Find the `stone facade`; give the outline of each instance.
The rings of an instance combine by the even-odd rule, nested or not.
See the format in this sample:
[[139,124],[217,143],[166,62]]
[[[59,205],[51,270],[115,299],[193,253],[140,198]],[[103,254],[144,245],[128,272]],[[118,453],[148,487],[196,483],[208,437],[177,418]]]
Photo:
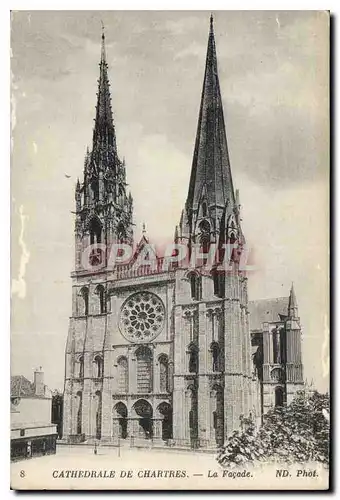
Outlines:
[[[216,448],[224,442],[226,436],[239,427],[243,416],[259,420],[261,415],[261,380],[257,377],[252,357],[246,273],[241,270],[237,251],[228,257],[231,269],[227,272],[216,267],[225,259],[225,244],[232,244],[241,252],[246,240],[242,232],[238,194],[233,187],[225,130],[212,19],[211,20],[200,113],[188,197],[175,233],[174,243],[186,247],[191,258],[196,251],[203,256],[200,263],[193,266],[190,261],[164,267],[164,257],[153,254],[155,265],[134,266],[142,254],[152,251],[145,233],[127,263],[111,262],[108,250],[117,244],[132,245],[134,241],[132,219],[133,207],[132,196],[126,192],[125,164],[118,157],[111,109],[104,34],[102,40],[99,87],[92,150],[86,153],[83,182],[76,185],[75,269],[72,275],[72,312],[67,340],[64,401],[64,438],[74,442],[95,439],[116,443],[127,442],[134,445],[152,443],[194,448]],[[217,248],[218,261],[210,271],[206,272],[206,257],[214,244]],[[298,339],[294,324],[292,319],[291,336]],[[91,264],[91,270],[84,266],[84,254]]]
[[304,389],[303,371],[301,345],[301,329],[296,299],[293,284],[289,297],[250,302],[249,306],[251,322],[252,352],[257,366],[258,377],[261,382],[261,400],[262,414],[277,405],[289,404],[295,396],[296,392]]

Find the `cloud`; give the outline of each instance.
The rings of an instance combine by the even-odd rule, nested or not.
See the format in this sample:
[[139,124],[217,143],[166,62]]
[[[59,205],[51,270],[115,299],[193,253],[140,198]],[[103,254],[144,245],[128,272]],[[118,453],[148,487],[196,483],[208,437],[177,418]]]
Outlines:
[[[155,26],[155,29],[162,32],[168,32],[175,36],[182,35],[186,35],[194,30],[201,25],[202,20],[201,19],[203,13],[200,15],[195,16],[189,15],[184,11],[179,19],[168,19],[163,22],[159,20]],[[204,13],[207,17],[208,20],[208,14]]]
[[147,222],[148,235],[161,243],[164,239],[172,238],[175,226],[179,222],[180,214],[185,202],[189,182],[190,164],[190,159],[178,150],[175,145],[169,142],[166,135],[158,135],[146,136],[140,141],[133,159],[133,163],[129,166],[131,182],[131,190],[134,197],[137,226],[136,230],[138,235],[143,221]]
[[175,54],[174,59],[175,60],[181,59],[189,57],[196,57],[202,60],[204,60],[206,52],[206,47],[197,43],[198,42],[192,42],[191,44],[186,47]]

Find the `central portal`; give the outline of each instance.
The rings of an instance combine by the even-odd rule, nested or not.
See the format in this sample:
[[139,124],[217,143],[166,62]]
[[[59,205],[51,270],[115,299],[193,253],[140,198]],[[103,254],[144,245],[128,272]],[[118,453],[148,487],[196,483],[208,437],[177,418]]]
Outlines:
[[153,439],[153,410],[151,405],[148,401],[144,400],[138,400],[133,407],[137,416],[140,417],[139,420],[138,435],[137,437],[145,439]]

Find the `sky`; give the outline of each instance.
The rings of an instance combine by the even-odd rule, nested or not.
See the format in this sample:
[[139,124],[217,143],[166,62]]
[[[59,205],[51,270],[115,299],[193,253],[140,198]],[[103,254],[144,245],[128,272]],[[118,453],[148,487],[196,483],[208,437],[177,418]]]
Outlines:
[[[134,200],[135,236],[139,239],[144,221],[149,239],[156,242],[172,237],[187,195],[203,80],[210,12],[140,11],[22,11],[12,13],[11,36],[11,197],[12,293],[11,342],[11,372],[32,379],[34,368],[42,365],[49,388],[63,389],[65,345],[71,308],[71,273],[74,261],[74,189],[77,177],[82,175],[86,147],[91,145],[100,57],[101,21],[105,24],[107,58],[119,155],[126,160],[127,181]],[[329,220],[329,183],[328,18],[327,13],[314,11],[218,11],[213,14],[219,73],[234,186],[240,190],[243,229],[249,246],[255,249],[256,269],[249,278],[249,299],[287,296],[293,280],[297,297],[302,327],[304,374],[321,391],[328,390],[329,291],[328,262]]]

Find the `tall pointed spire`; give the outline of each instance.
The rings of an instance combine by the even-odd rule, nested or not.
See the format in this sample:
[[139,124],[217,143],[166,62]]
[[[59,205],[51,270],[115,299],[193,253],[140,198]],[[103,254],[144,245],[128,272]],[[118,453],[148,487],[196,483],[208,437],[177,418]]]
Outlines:
[[111,104],[110,85],[108,75],[108,66],[106,60],[105,35],[104,28],[102,24],[102,34],[100,68],[100,74],[98,82],[98,87],[96,111],[95,124],[93,134],[93,148],[101,144],[113,147],[116,152],[116,143],[115,130],[113,120]]
[[[127,193],[126,171],[125,162],[120,160],[117,150],[115,130],[111,105],[110,87],[106,54],[104,26],[102,25],[98,87],[95,122],[93,132],[93,141],[92,148],[87,148],[84,162],[83,181],[80,189],[76,189],[79,211],[84,211],[81,218],[82,230],[88,234],[90,212],[96,216],[94,224],[106,231],[105,238],[106,243],[120,241],[133,242],[133,202],[131,194]],[[86,244],[85,240],[79,243],[79,247]],[[105,234],[100,234],[103,239]]]
[[211,15],[205,71],[195,146],[187,203],[187,209],[197,210],[202,193],[205,189],[208,206],[224,207],[228,200],[231,205],[235,203],[233,186],[228,151],[221,95],[219,82],[213,22],[213,16]]
[[298,308],[297,301],[294,288],[294,284],[292,283],[290,291],[290,293],[288,305],[288,316],[292,318],[297,318],[298,316]]

